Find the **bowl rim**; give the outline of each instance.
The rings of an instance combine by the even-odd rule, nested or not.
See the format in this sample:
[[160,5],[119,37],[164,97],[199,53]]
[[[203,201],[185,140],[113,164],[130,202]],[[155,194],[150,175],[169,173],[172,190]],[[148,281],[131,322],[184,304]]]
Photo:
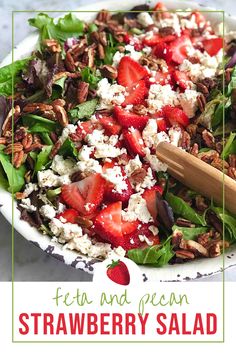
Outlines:
[[[41,249],[48,254],[70,266],[83,270],[91,274],[93,273],[93,264],[100,261],[81,254],[78,251],[65,249],[61,244],[52,241],[50,237],[41,233],[36,229],[32,227],[26,222],[20,219],[20,213],[16,206],[16,202],[12,200],[11,194],[3,189],[0,189],[1,206],[0,210],[3,215],[12,226],[13,231],[15,229],[26,239]],[[208,277],[221,272],[229,268],[236,266],[236,250],[230,249],[222,256],[214,259],[200,259],[193,262],[182,265],[169,265],[165,267],[157,269],[153,267],[139,266],[145,280],[158,281],[185,281]],[[117,10],[117,1],[103,1],[83,6],[79,10],[75,10],[77,15],[82,18],[91,17],[91,12],[95,13],[99,10],[105,8],[109,10]],[[36,45],[38,34],[33,32],[17,45],[14,49],[14,55],[15,59],[21,58],[26,56],[26,49]],[[193,8],[193,4],[189,1],[176,1],[164,0],[167,7],[171,9],[186,9]],[[130,0],[127,4],[122,4],[122,10],[127,10],[134,6],[146,2],[138,0]],[[194,4],[194,9],[214,11],[217,13],[223,12],[221,10],[217,10],[202,4]],[[228,27],[234,26],[236,31],[236,18],[226,14],[226,21],[230,23]],[[13,53],[9,53],[3,60],[0,65],[1,66],[11,63]],[[157,1],[145,1],[149,4],[155,4]]]

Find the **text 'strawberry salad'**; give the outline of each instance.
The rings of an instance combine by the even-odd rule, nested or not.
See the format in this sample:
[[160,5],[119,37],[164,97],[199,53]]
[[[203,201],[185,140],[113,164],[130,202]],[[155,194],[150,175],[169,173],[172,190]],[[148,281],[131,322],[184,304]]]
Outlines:
[[[195,11],[169,12],[161,2],[153,9],[144,4],[125,13],[99,12],[93,22],[85,23],[72,13],[56,21],[44,13],[29,21],[40,33],[39,45],[29,58],[17,61],[0,69],[0,98],[2,131],[0,141],[0,180],[2,185],[15,195],[22,218],[45,234],[51,235],[53,241],[93,258],[104,258],[115,255],[126,256],[139,264],[149,264],[157,266],[182,262],[200,257],[215,257],[221,254],[223,247],[227,247],[236,240],[236,218],[202,196],[182,185],[167,173],[168,166],[157,159],[156,152],[159,142],[164,141],[183,149],[236,179],[236,88],[235,84],[236,42],[233,32],[226,34],[224,44],[220,24],[214,29],[201,12]],[[224,106],[225,110],[225,138],[223,138],[223,118]],[[223,238],[223,221],[225,225],[225,242]],[[15,83],[12,88],[12,73]]]

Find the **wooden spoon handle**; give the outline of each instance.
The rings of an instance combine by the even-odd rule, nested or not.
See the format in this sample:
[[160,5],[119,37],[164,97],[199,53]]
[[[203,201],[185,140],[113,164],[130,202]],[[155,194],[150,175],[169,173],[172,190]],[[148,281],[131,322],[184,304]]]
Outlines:
[[224,188],[225,204],[225,208],[236,215],[236,182],[232,179],[215,168],[192,155],[166,142],[160,142],[157,148],[156,155],[160,160],[168,165],[168,171],[172,176],[185,185],[206,197],[211,198],[216,202],[221,205],[223,204],[223,190]]

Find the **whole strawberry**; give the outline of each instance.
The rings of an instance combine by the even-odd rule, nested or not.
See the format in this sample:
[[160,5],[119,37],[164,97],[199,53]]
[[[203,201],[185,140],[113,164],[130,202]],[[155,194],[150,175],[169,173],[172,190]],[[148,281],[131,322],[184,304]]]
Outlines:
[[127,267],[125,263],[119,260],[117,261],[112,260],[112,263],[107,266],[107,275],[109,278],[111,280],[116,283],[120,285],[128,285],[130,282],[130,275]]

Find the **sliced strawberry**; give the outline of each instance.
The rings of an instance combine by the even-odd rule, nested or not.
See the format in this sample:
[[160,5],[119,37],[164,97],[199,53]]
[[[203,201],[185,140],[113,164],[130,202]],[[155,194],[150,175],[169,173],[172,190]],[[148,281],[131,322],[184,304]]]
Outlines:
[[171,84],[172,82],[171,75],[167,72],[157,71],[155,75],[155,82],[158,84],[163,85],[163,86],[167,84]]
[[79,215],[78,211],[74,209],[67,209],[61,213],[57,214],[56,218],[58,219],[62,218],[66,220],[66,222],[72,223],[75,224],[77,223],[77,219]]
[[144,80],[140,80],[138,83],[131,86],[127,89],[128,95],[125,100],[122,106],[140,104],[143,100],[147,94],[148,92],[147,88]]
[[78,182],[73,183],[69,185],[62,186],[62,197],[66,204],[82,213],[84,215],[93,213],[101,203],[103,198],[104,193],[105,181],[100,174],[96,173],[89,176]]
[[137,62],[128,56],[124,56],[121,60],[118,67],[118,75],[117,80],[119,84],[123,86],[128,87],[132,85],[145,78],[148,74],[147,70]]
[[115,106],[114,111],[114,116],[118,121],[121,125],[121,126],[126,128],[133,127],[142,130],[146,125],[149,118],[148,116],[143,116],[135,114],[136,113],[129,112],[117,106]]
[[142,157],[146,156],[145,155],[144,149],[144,145],[141,133],[140,132],[138,129],[129,129],[131,130],[126,129],[124,130],[123,131],[123,135],[125,143],[131,155],[136,156],[137,154]]
[[156,119],[158,128],[158,132],[161,131],[167,132],[165,131],[167,131],[167,127],[166,120],[163,118],[158,118]]
[[183,36],[177,38],[177,39],[170,43],[170,49],[172,52],[172,60],[177,63],[180,64],[184,61],[183,60],[187,58],[187,48],[192,48],[192,43],[189,37],[185,35],[181,35]]
[[85,138],[87,134],[91,134],[94,129],[94,124],[90,121],[86,121],[84,122],[79,122],[76,130],[76,134],[81,140]]
[[153,49],[152,52],[157,58],[163,59],[168,63],[170,63],[172,59],[172,53],[170,49],[169,45],[168,45],[162,41],[162,42],[157,43]]
[[[128,179],[122,166],[119,166],[121,172],[126,185],[126,189],[122,190],[122,192],[119,192],[115,190],[115,188],[114,184],[108,181],[106,181],[104,197],[107,200],[111,202],[121,201],[123,203],[129,202],[128,201],[130,197],[133,193],[133,189],[129,180]],[[114,168],[115,164],[114,162],[106,162],[103,167],[103,171],[104,173],[107,169],[111,169]]]
[[[194,16],[194,19],[198,26],[200,26],[202,29],[206,23],[206,19],[204,15],[202,15],[204,14],[198,11],[194,11],[191,16],[191,18]],[[191,19],[189,20],[191,21]]]
[[138,221],[134,221],[130,222],[131,221],[124,221],[123,219],[122,224],[122,231],[123,235],[131,234],[132,233],[136,231],[138,227],[139,223]]
[[223,48],[223,38],[218,37],[218,38],[205,39],[202,43],[205,50],[210,56],[215,56],[219,51],[219,50]]
[[157,219],[157,193],[158,193],[162,194],[163,192],[162,188],[159,186],[153,186],[152,188],[148,189],[145,190],[142,196],[146,201],[147,205],[147,207],[154,220],[154,223]]
[[111,135],[118,135],[120,132],[122,128],[120,124],[118,124],[118,123],[113,117],[109,116],[104,116],[100,118],[99,121],[102,125],[105,130],[106,135],[110,136]]
[[169,122],[171,126],[176,125],[180,125],[186,127],[190,123],[188,117],[181,108],[169,106],[165,106],[164,108],[163,106],[163,110],[165,117]]
[[172,73],[173,80],[177,83],[176,84],[185,90],[186,89],[189,87],[190,80],[188,76],[185,72],[176,70]]
[[141,224],[140,222],[136,230],[130,234],[124,235],[124,241],[122,247],[127,251],[131,249],[138,248],[145,248],[151,245],[155,245],[160,243],[160,241],[158,235],[154,236],[152,232],[148,228],[153,224]]
[[97,216],[94,223],[94,229],[95,231],[102,239],[107,241],[111,243],[112,245],[117,246],[122,245],[123,241],[122,225],[121,214],[122,208],[122,204],[121,202],[117,202],[109,205],[100,212]]

